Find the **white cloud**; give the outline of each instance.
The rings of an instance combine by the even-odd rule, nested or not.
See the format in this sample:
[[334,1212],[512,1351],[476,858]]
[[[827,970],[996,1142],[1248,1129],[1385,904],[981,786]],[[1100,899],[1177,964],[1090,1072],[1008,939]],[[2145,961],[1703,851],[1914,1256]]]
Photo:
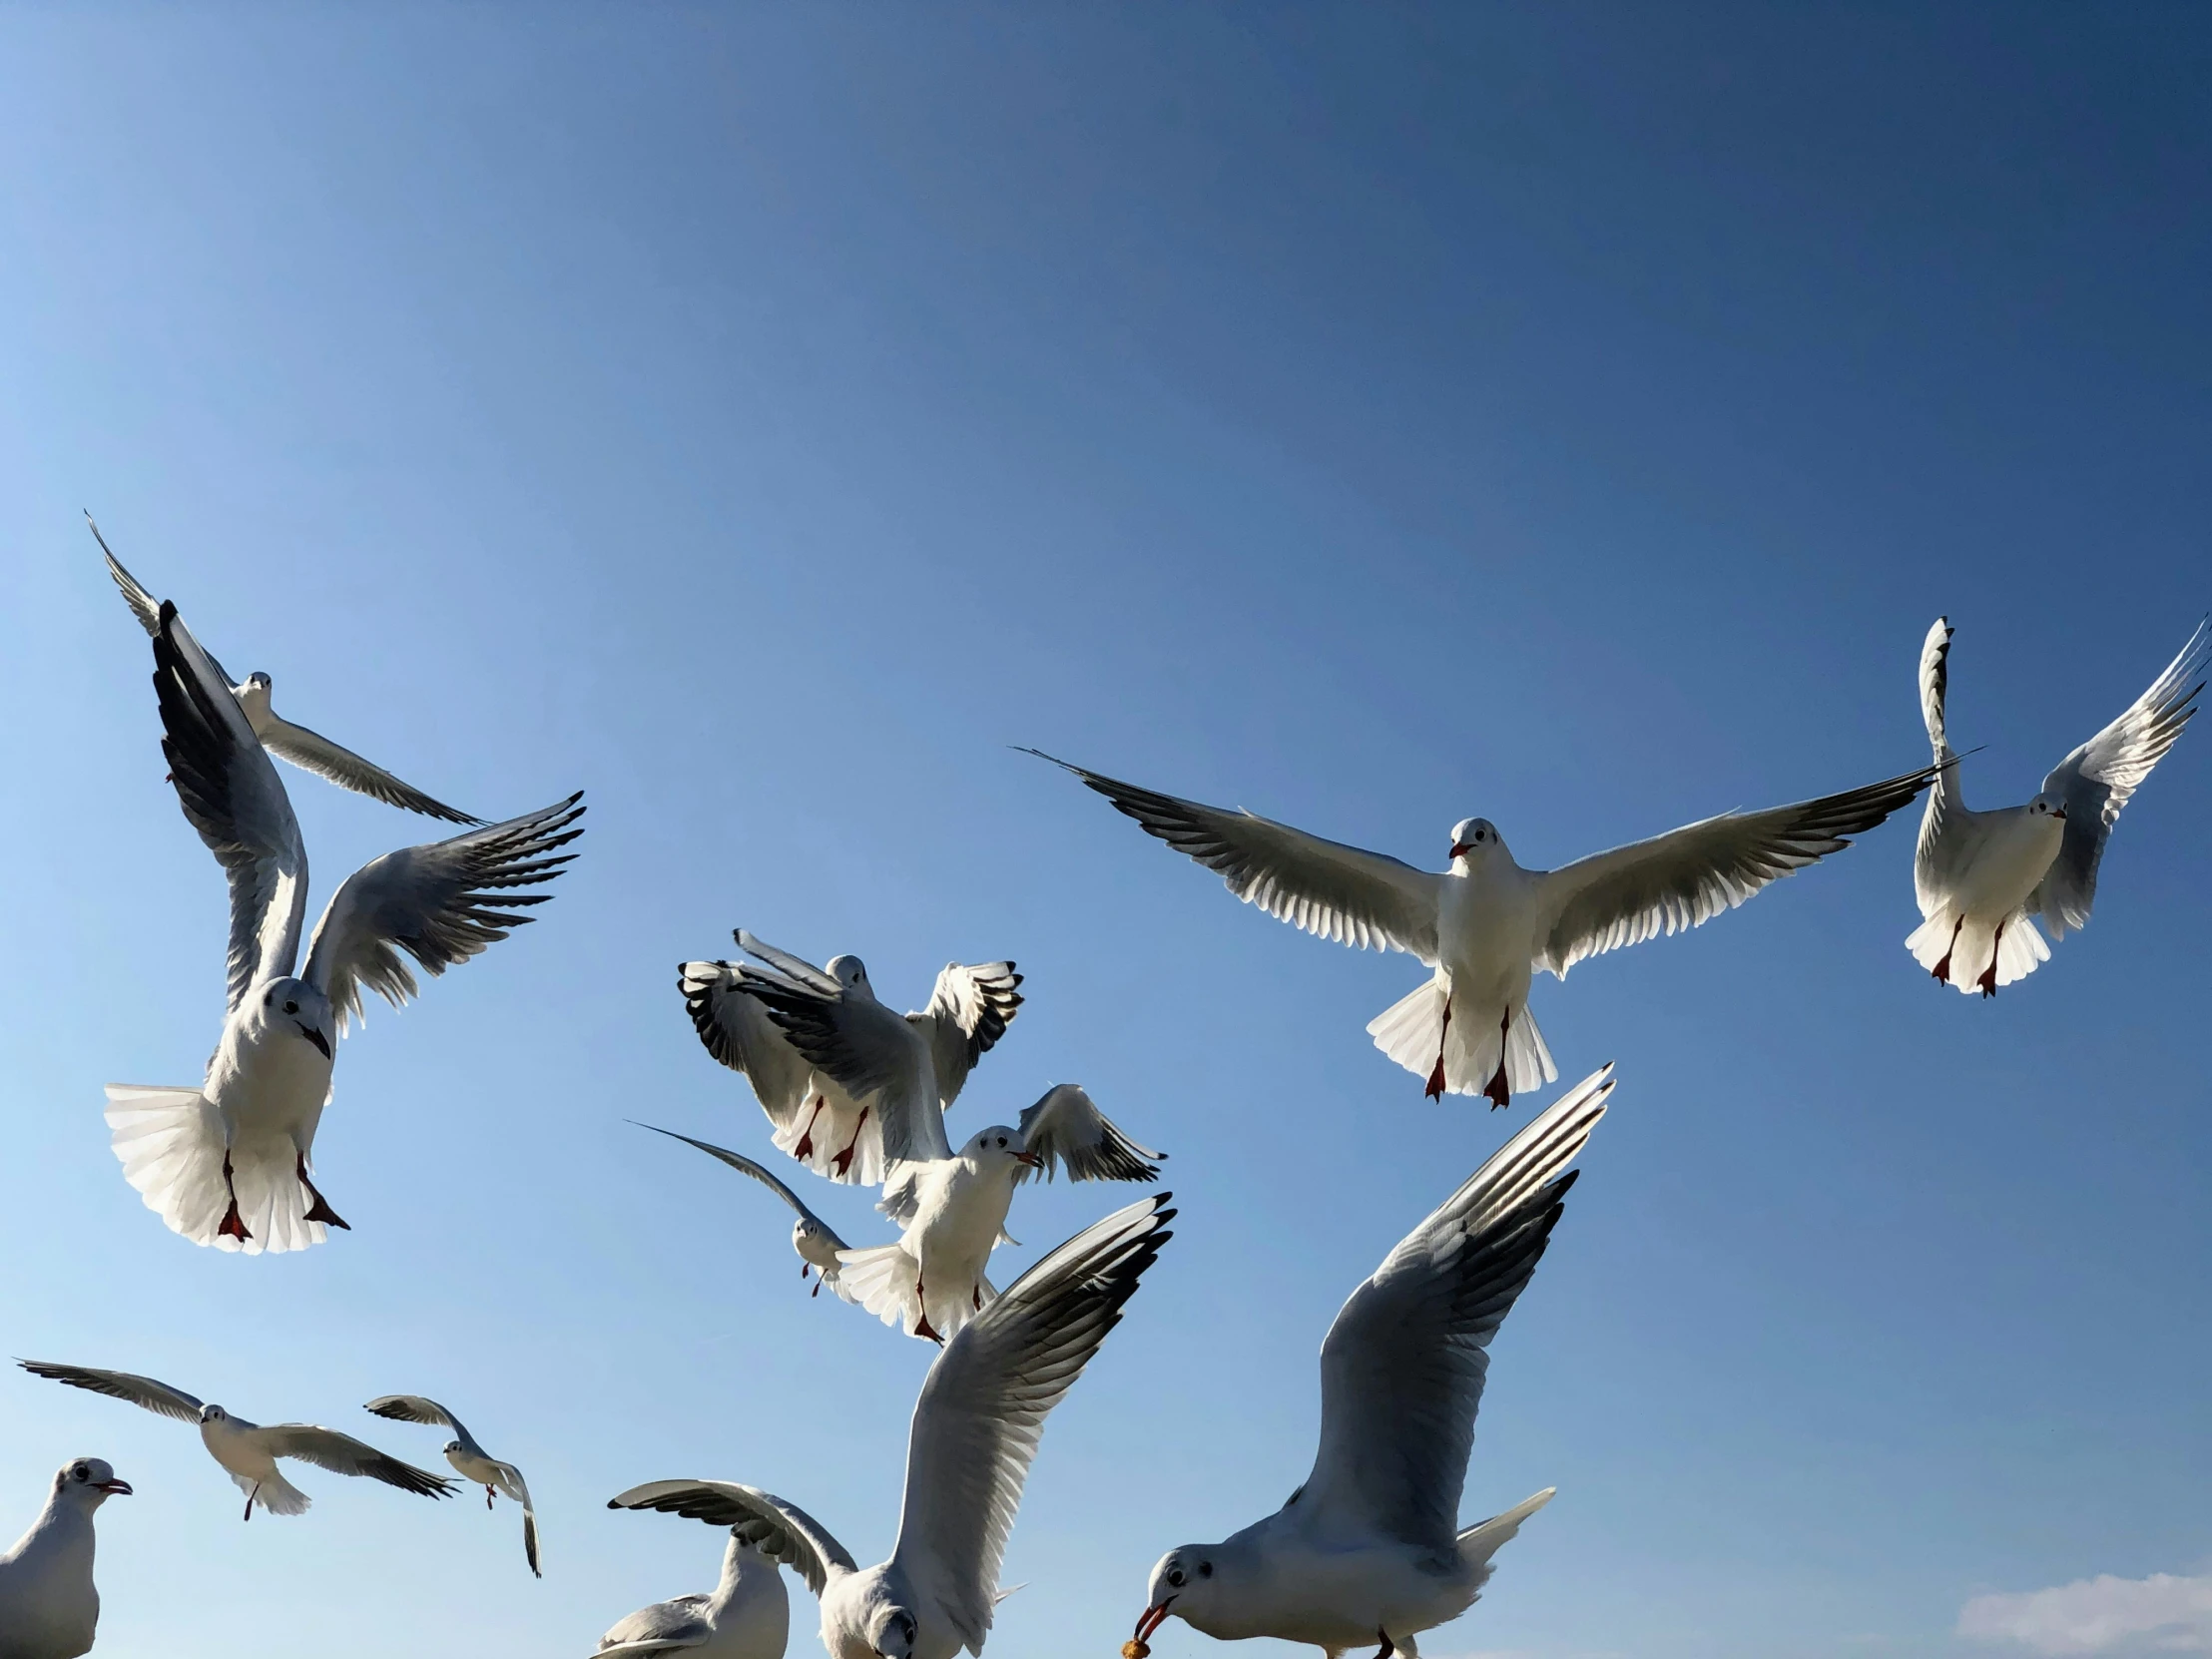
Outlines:
[[1961,1610],[1956,1634],[1970,1639],[2011,1643],[2045,1656],[2070,1656],[2212,1652],[2212,1578],[2156,1574],[2138,1580],[2105,1575],[2026,1593],[1980,1595],[1969,1600]]

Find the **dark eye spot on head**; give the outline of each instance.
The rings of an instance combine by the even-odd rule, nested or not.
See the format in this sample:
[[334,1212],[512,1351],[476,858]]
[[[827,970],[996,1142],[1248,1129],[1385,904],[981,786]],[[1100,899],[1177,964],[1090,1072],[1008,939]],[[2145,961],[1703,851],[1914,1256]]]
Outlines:
[[1202,1577],[1211,1577],[1213,1570],[1212,1564],[1208,1562],[1200,1562],[1199,1571]]
[[273,989],[265,993],[264,1002],[265,1007],[272,1005],[274,998],[274,991]]

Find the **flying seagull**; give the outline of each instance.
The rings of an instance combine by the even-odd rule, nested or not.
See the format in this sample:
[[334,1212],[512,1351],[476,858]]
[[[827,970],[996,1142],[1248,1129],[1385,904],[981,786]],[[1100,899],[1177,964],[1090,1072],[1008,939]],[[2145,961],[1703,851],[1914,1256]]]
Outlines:
[[54,1474],[47,1501],[28,1531],[0,1559],[0,1655],[8,1659],[77,1659],[94,1647],[100,1603],[94,1579],[95,1513],[110,1495],[132,1495],[132,1485],[117,1478],[111,1465],[101,1458],[75,1458]]
[[1906,941],[1915,958],[1938,980],[1985,997],[2034,971],[2050,954],[2032,919],[2039,913],[2053,940],[2088,922],[2102,853],[2123,808],[2193,715],[2212,653],[2212,629],[2201,622],[2179,655],[2136,702],[2044,777],[2039,794],[2023,806],[1976,812],[1965,808],[1943,720],[1952,625],[1939,616],[1925,639],[1919,672],[1923,714],[1940,774],[1928,798],[1915,862],[1915,888],[1924,922]]
[[788,1642],[790,1615],[789,1596],[777,1559],[746,1539],[744,1526],[732,1526],[719,1581],[711,1595],[689,1594],[647,1606],[619,1621],[600,1640],[596,1659],[628,1659],[678,1654],[697,1659],[782,1659]]
[[295,975],[308,872],[300,832],[280,781],[227,685],[167,601],[153,648],[166,754],[183,811],[227,872],[231,901],[227,1020],[200,1088],[109,1084],[106,1119],[127,1178],[170,1228],[197,1244],[250,1253],[300,1249],[323,1241],[328,1226],[346,1227],[309,1178],[313,1140],[330,1088],[335,1042],[370,988],[398,1007],[418,990],[400,951],[433,975],[476,954],[531,917],[512,912],[550,895],[513,891],[549,880],[574,856],[554,851],[579,835],[580,795],[516,819],[372,859],[340,886],[316,925],[303,971]]
[[324,1427],[301,1423],[260,1425],[158,1381],[133,1374],[24,1360],[18,1364],[30,1374],[136,1404],[162,1415],[198,1423],[206,1449],[248,1496],[243,1518],[250,1521],[256,1505],[279,1516],[303,1514],[311,1503],[307,1495],[291,1485],[277,1466],[277,1458],[297,1459],[341,1475],[370,1477],[416,1495],[437,1498],[453,1495],[454,1482],[400,1461],[351,1436]]
[[1152,1571],[1147,1601],[1124,1659],[1147,1659],[1149,1636],[1171,1615],[1222,1641],[1266,1637],[1322,1647],[1331,1659],[1373,1640],[1380,1659],[1416,1659],[1415,1635],[1460,1616],[1492,1575],[1492,1556],[1553,1493],[1548,1487],[1475,1527],[1460,1529],[1457,1518],[1491,1341],[1543,1254],[1575,1174],[1567,1169],[1604,1112],[1612,1084],[1610,1065],[1569,1091],[1515,1136],[1399,1244],[1345,1304],[1323,1345],[1321,1441],[1312,1472],[1280,1510],[1217,1544],[1186,1544],[1169,1551]]
[[1409,952],[1434,970],[1431,978],[1366,1027],[1383,1053],[1426,1080],[1426,1095],[1481,1093],[1496,1107],[1558,1075],[1526,1002],[1538,969],[1562,978],[1582,958],[1699,925],[1777,880],[1849,844],[1848,836],[1874,828],[1928,785],[1933,767],[1833,796],[1755,813],[1729,813],[1547,871],[1518,866],[1490,820],[1462,819],[1450,831],[1448,871],[1438,874],[1258,817],[1162,795],[1026,750],[1069,771],[1149,832],[1223,876],[1232,893],[1309,932],[1347,945]]
[[819,1279],[810,1295],[816,1295],[826,1285],[844,1301],[854,1300],[840,1279],[840,1254],[847,1249],[845,1242],[787,1186],[764,1166],[729,1149],[650,1125],[637,1125],[684,1142],[747,1175],[776,1193],[796,1213],[791,1242],[803,1262],[802,1279],[819,1272]]
[[[775,1144],[818,1173],[841,1182],[879,1186],[889,1164],[944,1141],[941,1126],[901,1116],[888,1121],[873,1097],[899,1082],[901,1100],[929,1100],[939,1111],[953,1103],[978,1059],[1002,1037],[1022,1002],[1013,963],[949,964],[940,972],[926,1010],[901,1016],[877,1000],[859,957],[839,954],[822,969],[741,929],[734,936],[755,962],[695,961],[682,964],[679,979],[696,1029],[710,1054],[747,1075],[774,1127]],[[810,995],[830,1005],[867,1068],[848,1084],[819,1072],[763,1009],[762,997]]]
[[1096,1352],[1170,1234],[1164,1193],[1118,1211],[1049,1253],[946,1344],[931,1366],[912,1416],[899,1532],[887,1561],[861,1570],[847,1550],[807,1512],[760,1488],[716,1480],[661,1480],[629,1489],[610,1501],[610,1507],[663,1510],[730,1527],[764,1554],[798,1570],[821,1601],[821,1636],[831,1659],[949,1659],[963,1648],[980,1656],[993,1618],[1001,1558],[1046,1418]]
[[[273,679],[259,670],[240,681],[232,678],[211,655],[208,661],[239,702],[255,734],[272,754],[346,789],[395,807],[452,823],[472,825],[483,822],[433,799],[379,767],[310,730],[282,719],[272,708]],[[151,637],[159,634],[161,604],[120,564],[87,512],[87,523],[105,555],[108,571],[138,621]]]
[[535,1576],[541,1577],[538,1530],[532,1502],[521,1472],[514,1465],[491,1457],[450,1410],[422,1395],[394,1394],[368,1401],[364,1409],[387,1419],[451,1427],[455,1436],[441,1447],[449,1462],[467,1481],[484,1486],[487,1510],[494,1508],[494,1493],[503,1493],[520,1505],[523,1512],[523,1539],[527,1564]]

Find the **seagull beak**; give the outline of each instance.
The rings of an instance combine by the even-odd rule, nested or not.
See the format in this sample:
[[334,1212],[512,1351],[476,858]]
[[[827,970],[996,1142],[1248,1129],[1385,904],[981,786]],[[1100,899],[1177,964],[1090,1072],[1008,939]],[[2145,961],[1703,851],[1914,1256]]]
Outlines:
[[1472,843],[1455,841],[1451,846],[1448,857],[1455,859],[1469,852],[1473,849]]
[[1040,1156],[1026,1151],[1015,1153],[1016,1160],[1033,1169],[1043,1169],[1043,1161]]
[[100,1483],[97,1489],[112,1495],[134,1495],[134,1489],[128,1482],[118,1479],[114,1479]]
[[2064,822],[2068,816],[2065,807],[2061,806],[2054,810],[2052,815],[2054,819],[2060,822]]
[[326,1059],[332,1058],[328,1039],[318,1030],[301,1024],[299,1028],[303,1036],[319,1050]]
[[1139,1644],[1146,1642],[1148,1638],[1168,1616],[1170,1607],[1175,1598],[1171,1596],[1162,1602],[1149,1607],[1137,1622],[1132,1640]]

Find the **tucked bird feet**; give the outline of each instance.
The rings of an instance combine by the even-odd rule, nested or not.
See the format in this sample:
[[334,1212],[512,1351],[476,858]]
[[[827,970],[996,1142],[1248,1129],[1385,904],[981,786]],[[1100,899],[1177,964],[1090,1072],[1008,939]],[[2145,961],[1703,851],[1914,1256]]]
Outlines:
[[1956,919],[1951,937],[1942,956],[1932,970],[1933,977],[1943,984],[1950,983],[1950,972],[1952,957],[1958,935],[1963,923],[1963,915]]
[[243,1519],[249,1523],[252,1518],[255,1501],[258,1495],[259,1482],[248,1493]]
[[318,1222],[350,1232],[350,1226],[331,1209],[324,1198],[314,1186],[308,1176],[303,1153],[298,1156],[295,1171],[298,1182],[311,1201],[303,1219],[312,1222]]
[[[227,1154],[223,1166],[223,1173],[229,1198],[229,1205],[218,1230],[219,1236],[229,1236],[243,1243],[251,1239],[252,1235],[243,1224],[236,1193],[233,1164]],[[251,1499],[248,1507],[250,1519]]]
[[494,1488],[488,1485],[485,1487],[487,1511],[494,1509]]
[[833,1156],[832,1163],[836,1177],[842,1179],[847,1173],[871,1107],[863,1107],[857,1119],[851,1140],[843,1150]]

